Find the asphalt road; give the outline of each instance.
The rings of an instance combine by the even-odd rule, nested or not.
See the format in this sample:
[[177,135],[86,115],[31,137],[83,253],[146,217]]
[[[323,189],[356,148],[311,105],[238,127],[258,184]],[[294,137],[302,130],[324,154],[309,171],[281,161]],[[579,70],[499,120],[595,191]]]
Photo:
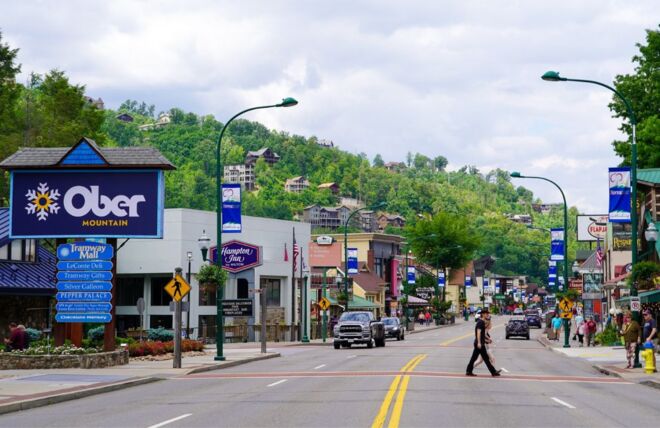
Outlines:
[[280,350],[282,357],[224,370],[164,380],[156,383],[31,410],[0,416],[0,427],[295,427],[300,426],[331,427],[474,427],[491,426],[514,427],[565,427],[656,426],[660,417],[660,391],[596,373],[586,362],[567,358],[545,349],[534,338],[539,332],[532,329],[532,340],[504,340],[504,317],[494,316],[495,326],[491,334],[495,341],[496,366],[504,369],[502,377],[492,378],[483,366],[476,369],[477,378],[464,377],[466,365],[472,350],[472,323],[408,336],[404,342],[388,341],[386,348],[367,349],[363,347],[337,350],[327,346],[290,347]]

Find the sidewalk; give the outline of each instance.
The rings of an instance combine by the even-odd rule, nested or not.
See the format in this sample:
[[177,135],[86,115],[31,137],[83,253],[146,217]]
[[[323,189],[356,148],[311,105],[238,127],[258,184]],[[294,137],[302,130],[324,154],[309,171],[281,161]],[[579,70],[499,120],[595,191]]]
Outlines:
[[224,347],[225,361],[214,361],[215,349],[206,349],[207,355],[182,358],[182,369],[173,369],[173,360],[149,361],[131,360],[128,365],[94,369],[73,368],[69,369],[9,370],[0,371],[0,414],[33,408],[152,382],[167,378],[225,368],[280,356],[277,352],[260,353],[259,348],[243,349],[231,347]]
[[626,369],[627,362],[626,357],[626,352],[624,346],[614,346],[606,347],[602,346],[592,347],[578,347],[575,341],[570,342],[571,348],[563,348],[563,341],[549,341],[545,335],[539,335],[538,341],[549,349],[570,358],[579,358],[587,361],[592,364],[593,368],[602,373],[624,379],[628,381],[642,384],[660,389],[660,373],[646,374],[643,368],[631,369]]

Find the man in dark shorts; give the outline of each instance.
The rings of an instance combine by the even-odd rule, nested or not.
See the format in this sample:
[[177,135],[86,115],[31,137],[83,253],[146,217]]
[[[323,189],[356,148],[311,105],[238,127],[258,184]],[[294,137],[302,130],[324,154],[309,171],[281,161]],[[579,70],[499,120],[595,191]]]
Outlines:
[[489,314],[488,308],[483,308],[481,311],[480,317],[477,321],[475,327],[475,336],[473,353],[466,370],[466,376],[476,376],[473,372],[474,364],[480,355],[492,375],[493,376],[500,376],[501,370],[496,370],[493,366],[486,351],[486,336],[485,319]]
[[651,342],[654,346],[652,355],[653,357],[654,365],[656,368],[655,372],[657,372],[657,365],[655,353],[655,345],[654,341],[657,336],[657,325],[655,320],[651,311],[647,309],[643,311],[643,323],[642,342]]

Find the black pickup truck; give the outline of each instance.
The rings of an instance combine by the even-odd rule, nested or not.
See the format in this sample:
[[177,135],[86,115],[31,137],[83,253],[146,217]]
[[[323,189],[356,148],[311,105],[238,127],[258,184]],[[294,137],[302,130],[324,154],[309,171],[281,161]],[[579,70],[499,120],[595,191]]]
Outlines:
[[365,311],[355,312],[344,312],[341,316],[333,331],[334,335],[334,348],[338,349],[341,347],[349,347],[353,344],[366,344],[368,348],[385,346],[385,333],[384,324],[375,318],[372,312]]

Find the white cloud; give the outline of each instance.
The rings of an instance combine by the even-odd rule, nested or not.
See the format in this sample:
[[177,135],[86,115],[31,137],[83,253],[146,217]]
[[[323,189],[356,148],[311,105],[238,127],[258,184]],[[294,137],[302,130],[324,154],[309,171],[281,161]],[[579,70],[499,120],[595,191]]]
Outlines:
[[[606,208],[606,168],[618,163],[609,143],[619,135],[620,120],[612,118],[607,106],[612,94],[598,86],[541,82],[540,75],[548,69],[558,69],[563,75],[612,82],[615,75],[633,72],[631,57],[637,53],[636,43],[644,42],[646,28],[657,28],[660,12],[655,1],[557,1],[552,3],[493,1],[362,1],[336,0],[332,2],[262,1],[88,1],[62,2],[3,2],[0,25],[5,41],[18,48],[24,74],[63,68],[74,82],[86,84],[90,95],[102,97],[110,107],[117,107],[126,97],[156,103],[159,110],[176,106],[202,114],[213,113],[221,122],[247,106],[275,103],[289,95],[301,102],[293,108],[255,111],[246,117],[292,133],[331,139],[345,150],[367,153],[371,159],[378,152],[387,160],[403,160],[407,151],[446,156],[453,168],[468,165],[543,173],[561,183],[570,202],[585,210],[603,212]],[[544,199],[557,200],[555,190],[529,180],[521,183]]]

